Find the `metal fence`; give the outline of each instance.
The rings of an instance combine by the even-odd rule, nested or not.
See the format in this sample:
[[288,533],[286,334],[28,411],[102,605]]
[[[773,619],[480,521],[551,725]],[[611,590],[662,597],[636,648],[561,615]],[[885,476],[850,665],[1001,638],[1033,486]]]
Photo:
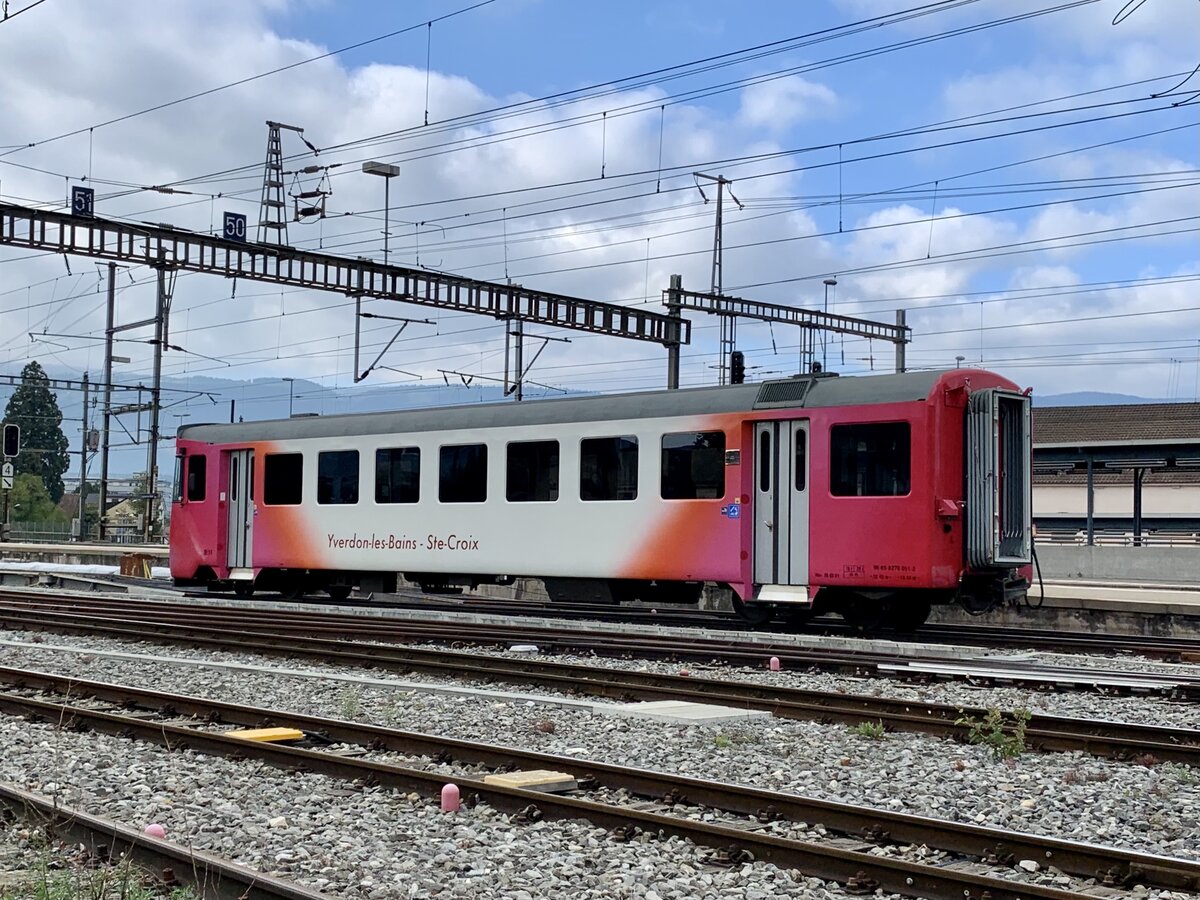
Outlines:
[[[50,522],[11,522],[9,530],[9,541],[14,542],[51,543],[69,543],[76,540],[73,522],[52,521]],[[141,527],[135,524],[125,525],[116,525],[110,524],[105,542],[120,545],[143,543]],[[99,542],[98,527],[94,525],[83,535],[82,540],[88,542]]]

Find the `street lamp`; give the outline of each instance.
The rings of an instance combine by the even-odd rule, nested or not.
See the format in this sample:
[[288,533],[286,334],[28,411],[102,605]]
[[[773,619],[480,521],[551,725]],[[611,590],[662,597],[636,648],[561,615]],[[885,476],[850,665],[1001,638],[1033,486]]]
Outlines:
[[385,178],[385,212],[383,258],[384,265],[388,265],[389,239],[390,180],[398,175],[400,171],[399,166],[376,161],[369,161],[362,164],[362,169],[364,173],[376,175]]
[[[827,362],[827,354],[828,328],[822,329],[822,371],[828,371]],[[828,306],[829,288],[838,284],[837,280],[833,278],[824,279],[824,313],[828,315]]]
[[956,369],[961,367],[961,362],[965,361],[966,357],[962,355],[956,355],[955,359],[956,361]]
[[289,384],[289,419],[292,417],[293,411],[294,378],[289,377],[285,377],[281,379]]

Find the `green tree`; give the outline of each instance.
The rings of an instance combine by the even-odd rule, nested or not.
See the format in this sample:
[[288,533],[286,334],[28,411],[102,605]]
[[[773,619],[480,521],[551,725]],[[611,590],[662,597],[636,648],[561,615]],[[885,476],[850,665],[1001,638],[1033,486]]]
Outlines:
[[42,481],[53,503],[57,504],[64,494],[63,474],[69,466],[68,441],[61,428],[62,414],[57,403],[57,396],[49,389],[49,379],[37,361],[32,361],[22,370],[21,383],[12,394],[5,410],[4,422],[18,424],[21,429],[21,453],[13,460],[16,474],[36,474]]
[[57,506],[49,494],[44,483],[36,474],[23,473],[16,475],[9,499],[12,520],[18,522],[61,522],[66,520],[66,516]]

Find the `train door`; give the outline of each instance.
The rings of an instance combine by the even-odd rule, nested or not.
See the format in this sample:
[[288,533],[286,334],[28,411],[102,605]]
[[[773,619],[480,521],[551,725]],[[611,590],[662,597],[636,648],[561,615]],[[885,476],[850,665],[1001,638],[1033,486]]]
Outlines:
[[252,497],[253,487],[254,450],[233,450],[229,454],[227,563],[231,570],[251,569],[253,562],[253,520],[254,506]]
[[[795,586],[805,589],[809,581],[808,420],[757,423],[755,437],[754,582],[766,586]],[[757,599],[799,602],[807,602],[807,589],[791,591],[774,589],[762,592]]]

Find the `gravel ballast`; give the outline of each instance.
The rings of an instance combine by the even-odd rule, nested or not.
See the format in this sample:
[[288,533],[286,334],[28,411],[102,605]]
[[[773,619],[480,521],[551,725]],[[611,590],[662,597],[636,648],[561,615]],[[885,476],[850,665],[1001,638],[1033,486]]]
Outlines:
[[709,851],[676,838],[612,842],[603,831],[577,821],[515,825],[486,803],[448,815],[417,795],[341,781],[310,773],[289,773],[252,761],[236,762],[186,751],[168,751],[144,743],[98,734],[79,734],[0,716],[0,778],[60,799],[63,803],[133,824],[160,823],[171,839],[339,896],[376,899],[404,897],[503,897],[518,900],[566,896],[586,898],[658,897],[662,900],[735,897],[756,900],[785,896],[840,899],[850,896],[836,886],[767,864],[749,863],[730,868],[708,864]]
[[[1200,860],[1200,773],[1184,765],[1119,763],[1074,753],[1027,754],[1015,760],[997,761],[986,749],[912,734],[887,734],[881,741],[858,736],[844,726],[770,719],[729,726],[689,726],[612,717],[515,701],[449,697],[331,681],[53,652],[34,646],[0,651],[0,664],[27,667],[314,714],[335,716],[454,737],[509,744],[552,753],[675,772],[844,801]],[[87,638],[46,637],[55,642],[184,656],[187,651]],[[1113,697],[1073,695],[1093,703],[1092,714],[1108,716]],[[288,661],[219,654],[223,658],[285,666]],[[296,660],[296,667],[323,668]]]

